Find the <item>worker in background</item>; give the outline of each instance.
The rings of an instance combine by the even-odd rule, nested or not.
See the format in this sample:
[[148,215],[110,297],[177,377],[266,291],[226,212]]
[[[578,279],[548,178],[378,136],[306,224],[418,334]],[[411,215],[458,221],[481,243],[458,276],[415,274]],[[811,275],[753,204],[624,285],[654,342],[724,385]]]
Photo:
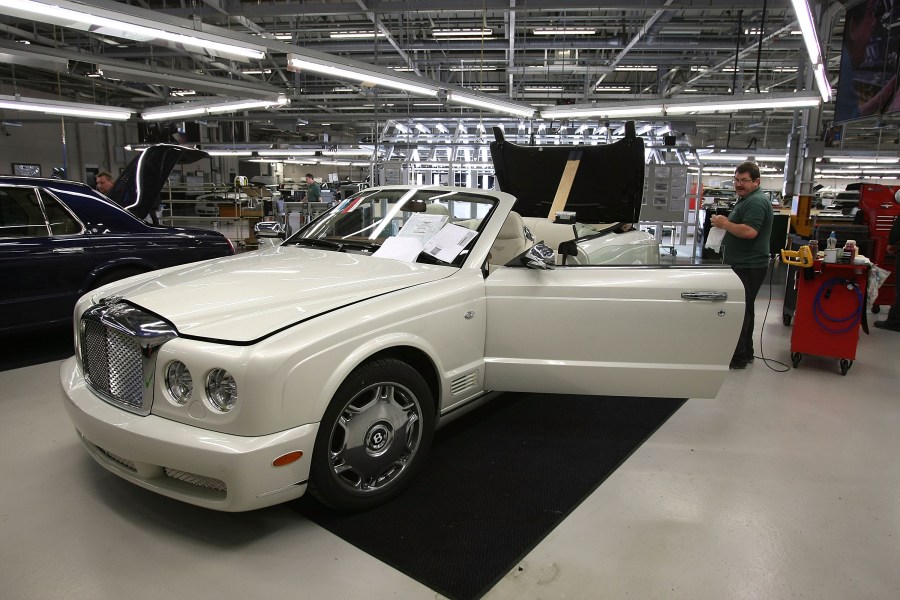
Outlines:
[[321,195],[321,188],[319,184],[315,182],[313,175],[308,173],[305,177],[308,186],[306,192],[305,200],[308,202],[319,202]]
[[[895,284],[895,301],[889,311],[886,319],[882,321],[877,321],[873,324],[876,328],[894,331],[900,331],[900,292]],[[894,221],[888,239],[887,252],[896,256],[900,239],[900,216],[894,218]]]
[[723,244],[724,262],[730,265],[741,280],[745,291],[745,312],[740,337],[729,365],[730,369],[744,369],[754,358],[753,340],[755,299],[768,271],[768,264],[770,256],[770,239],[773,221],[772,203],[760,189],[761,181],[759,168],[754,162],[746,161],[737,166],[733,182],[738,200],[728,216],[714,215],[711,219],[711,226],[725,230]]
[[113,187],[115,182],[110,173],[104,171],[96,174],[95,179],[96,190],[108,197]]

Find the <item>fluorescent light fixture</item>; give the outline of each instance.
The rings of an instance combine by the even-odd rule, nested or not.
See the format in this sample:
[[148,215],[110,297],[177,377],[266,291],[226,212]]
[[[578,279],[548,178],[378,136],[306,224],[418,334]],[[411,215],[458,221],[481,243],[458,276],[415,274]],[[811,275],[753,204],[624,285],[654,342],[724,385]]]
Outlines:
[[710,154],[701,154],[697,157],[703,162],[740,162],[748,160],[752,160],[756,162],[786,162],[786,155],[770,154],[742,153],[738,154],[730,153],[714,153]]
[[681,115],[691,113],[708,113],[785,108],[802,108],[816,106],[821,102],[819,96],[790,94],[780,95],[767,94],[756,96],[747,95],[736,97],[710,97],[687,102],[679,100],[664,102],[636,102],[627,106],[620,104],[601,104],[581,105],[553,108],[540,112],[543,118],[629,117],[637,117],[661,115]]
[[142,111],[141,118],[148,121],[171,119],[209,114],[217,114],[247,110],[255,108],[269,108],[275,106],[284,106],[290,104],[286,97],[281,96],[276,100],[250,100],[242,99],[220,100],[214,103],[201,102],[191,103],[185,103],[152,108]]
[[476,91],[487,92],[494,92],[499,91],[499,86],[493,85],[484,85],[482,86],[475,86],[470,88]]
[[75,29],[95,31],[106,36],[140,41],[163,40],[195,48],[254,59],[262,59],[266,55],[264,46],[233,40],[224,36],[197,31],[188,26],[175,26],[117,11],[66,0],[0,0],[0,9],[4,13]]
[[383,37],[386,35],[382,32],[368,31],[350,31],[344,32],[332,31],[329,35],[330,38],[335,39],[372,39],[376,37]]
[[658,70],[658,67],[650,65],[627,65],[623,66],[616,66],[614,71],[629,72],[654,72]]
[[553,108],[541,111],[541,118],[561,118],[598,117],[634,117],[663,115],[664,109],[662,104],[657,102],[653,104],[639,104],[623,107],[621,103],[610,105],[569,106],[562,108]]
[[819,64],[814,67],[814,74],[818,89],[819,89],[823,102],[829,102],[832,98],[831,83],[828,81],[826,68],[823,64]]
[[128,120],[135,111],[126,108],[110,107],[72,102],[40,99],[17,96],[0,95],[0,109],[23,111],[63,116],[82,117],[94,119]]
[[895,164],[900,162],[900,158],[892,157],[850,156],[826,156],[830,163],[869,164]]
[[488,28],[453,28],[449,29],[433,29],[431,34],[435,37],[456,37],[454,38],[475,36],[478,37],[487,37],[492,35],[492,29]]
[[598,86],[594,91],[601,92],[631,92],[631,86],[620,86],[608,85],[606,86]]
[[732,97],[709,97],[705,99],[693,100],[689,103],[666,103],[665,110],[668,115],[681,115],[691,113],[697,113],[704,114],[720,112],[732,112],[744,110],[789,109],[809,108],[817,105],[821,102],[819,96],[792,94],[783,95],[767,94],[763,97],[747,95]]
[[595,28],[583,27],[544,27],[542,28],[536,28],[533,30],[533,34],[538,35],[593,35],[597,32]]
[[288,67],[292,70],[305,70],[340,79],[349,79],[355,81],[404,91],[414,94],[435,97],[438,93],[438,87],[430,85],[417,84],[414,80],[390,74],[378,74],[368,69],[335,64],[334,60],[316,58],[294,54],[288,54]]
[[258,75],[271,74],[273,69],[252,69],[250,70],[242,70],[241,73],[245,75]]
[[563,92],[565,88],[560,86],[525,86],[523,91],[532,92]]
[[478,65],[474,64],[470,66],[453,66],[449,67],[449,71],[454,72],[491,71],[496,71],[498,67],[491,65]]
[[267,156],[314,156],[318,150],[314,149],[272,149],[268,150],[258,150],[257,153],[260,157]]
[[822,56],[821,48],[814,20],[810,9],[808,0],[791,0],[800,28],[810,62],[814,69],[815,79],[823,101],[828,103],[832,98],[831,87],[828,81],[826,68]]
[[247,150],[207,150],[207,153],[211,156],[252,156],[253,151]]
[[529,118],[534,115],[535,109],[531,106],[494,99],[486,95],[481,96],[469,95],[464,92],[456,91],[450,91],[448,94],[448,101],[489,110],[493,112],[498,112],[511,114],[522,117]]
[[821,52],[817,32],[810,8],[807,0],[790,0],[796,14],[809,59],[812,64],[816,64],[820,63]]

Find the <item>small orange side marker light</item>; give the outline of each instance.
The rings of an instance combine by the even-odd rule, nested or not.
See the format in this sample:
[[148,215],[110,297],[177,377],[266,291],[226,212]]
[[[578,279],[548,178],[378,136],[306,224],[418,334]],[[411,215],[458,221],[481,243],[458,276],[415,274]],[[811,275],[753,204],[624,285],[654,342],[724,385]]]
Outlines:
[[294,451],[283,455],[275,459],[272,464],[276,467],[284,466],[292,463],[300,459],[303,455],[302,451]]

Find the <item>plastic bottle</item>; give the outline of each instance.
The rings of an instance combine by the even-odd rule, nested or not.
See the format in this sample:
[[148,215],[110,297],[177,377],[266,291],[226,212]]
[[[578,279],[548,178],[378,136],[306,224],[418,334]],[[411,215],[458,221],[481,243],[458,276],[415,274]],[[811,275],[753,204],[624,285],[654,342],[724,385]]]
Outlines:
[[836,249],[837,241],[836,235],[834,231],[832,231],[829,236],[826,243],[827,244],[826,249],[831,250]]

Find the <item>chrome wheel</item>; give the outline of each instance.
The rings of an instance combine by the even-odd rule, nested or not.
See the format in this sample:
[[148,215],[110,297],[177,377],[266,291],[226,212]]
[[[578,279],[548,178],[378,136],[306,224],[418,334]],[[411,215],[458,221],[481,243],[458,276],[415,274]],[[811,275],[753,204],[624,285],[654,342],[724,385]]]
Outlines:
[[430,446],[435,422],[434,407],[431,390],[421,375],[409,365],[396,359],[383,359],[364,364],[353,371],[339,388],[322,418],[311,462],[309,492],[323,503],[340,510],[357,510],[373,507],[396,495],[407,485],[421,465]]
[[379,383],[362,390],[344,407],[330,436],[329,451],[329,462],[333,474],[340,484],[357,493],[372,493],[388,485],[402,474],[416,453],[422,438],[421,415],[422,409],[417,398],[407,387],[394,383]]

